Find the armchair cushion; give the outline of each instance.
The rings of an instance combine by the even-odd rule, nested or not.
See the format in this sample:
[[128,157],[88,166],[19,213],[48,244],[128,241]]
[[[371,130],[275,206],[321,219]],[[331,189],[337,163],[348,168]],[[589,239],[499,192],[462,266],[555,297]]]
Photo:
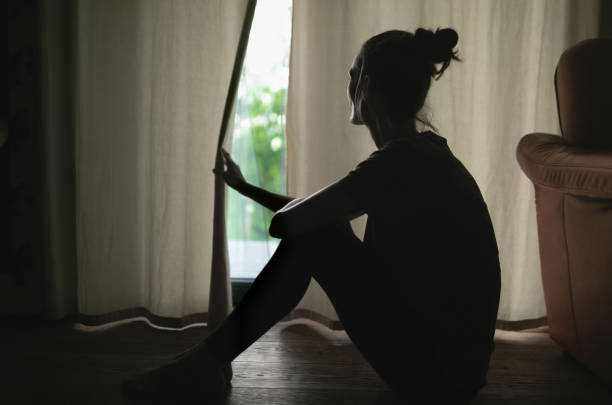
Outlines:
[[533,133],[523,137],[517,146],[516,155],[519,164],[524,172],[534,184],[555,189],[561,192],[566,192],[574,195],[598,198],[612,198],[612,150],[599,150],[567,145],[561,136],[538,133]]

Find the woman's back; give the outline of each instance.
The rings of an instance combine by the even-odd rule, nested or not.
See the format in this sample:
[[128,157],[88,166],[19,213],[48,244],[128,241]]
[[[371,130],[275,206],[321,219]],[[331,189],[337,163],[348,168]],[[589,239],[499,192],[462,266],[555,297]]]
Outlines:
[[[408,320],[413,328],[429,329],[437,362],[448,379],[464,389],[477,388],[483,385],[493,344],[493,338],[499,293],[499,266],[497,245],[487,207],[474,179],[449,149],[444,138],[430,132],[394,139],[375,152],[340,182],[345,190],[368,215],[364,244],[390,271],[383,272],[372,268],[372,274],[385,274],[391,277],[388,290],[378,294],[395,294],[398,313],[404,308],[417,312],[421,321]],[[415,333],[409,328],[404,333]]]
[[[364,243],[392,267],[408,272],[414,272],[416,266],[437,267],[444,266],[448,260],[469,260],[474,256],[478,257],[486,251],[497,254],[497,246],[485,203],[474,179],[449,149],[444,138],[430,132],[419,135],[394,139],[372,154],[339,182],[346,193],[352,197],[369,216]],[[477,252],[467,248],[477,242],[486,244]]]

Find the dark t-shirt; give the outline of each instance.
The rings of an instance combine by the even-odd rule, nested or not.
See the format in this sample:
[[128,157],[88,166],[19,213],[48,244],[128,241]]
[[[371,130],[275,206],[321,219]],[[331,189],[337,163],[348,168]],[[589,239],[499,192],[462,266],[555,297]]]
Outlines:
[[[451,152],[445,138],[428,131],[420,134],[390,141],[373,153],[346,176],[338,182],[342,188],[368,216],[364,245],[382,263],[390,268],[390,285],[400,288],[401,302],[421,314],[428,324],[422,326],[436,331],[436,349],[441,360],[449,364],[447,374],[461,387],[473,386],[485,357],[487,364],[490,355],[499,295],[499,273],[498,250],[488,210],[476,182],[464,166]],[[473,374],[466,371],[466,357],[473,357]]]
[[429,270],[447,262],[451,252],[453,261],[460,259],[470,259],[476,252],[478,257],[484,252],[466,248],[483,238],[489,242],[486,253],[497,254],[497,246],[493,242],[487,208],[476,182],[464,166],[450,151],[445,138],[428,131],[419,135],[392,140],[373,153],[339,182],[344,191],[368,214],[368,218],[364,243],[392,267],[404,270],[408,264],[415,272],[417,266],[425,266]]

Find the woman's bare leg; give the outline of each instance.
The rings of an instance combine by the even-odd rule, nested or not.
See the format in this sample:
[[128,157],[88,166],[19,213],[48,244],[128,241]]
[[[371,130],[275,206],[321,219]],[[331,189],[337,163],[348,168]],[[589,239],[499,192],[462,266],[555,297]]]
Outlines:
[[[347,333],[356,346],[381,377],[395,389],[409,385],[424,387],[435,384],[435,365],[428,350],[431,341],[427,323],[416,314],[411,312],[398,296],[401,286],[394,286],[391,272],[383,262],[375,258],[352,233],[350,225],[346,223],[327,227],[293,238],[282,240],[276,251],[240,302],[228,317],[201,343],[192,349],[184,362],[187,369],[199,369],[205,377],[207,370],[216,370],[234,359],[293,309],[302,298],[312,277],[316,279],[331,300]],[[164,375],[176,374],[175,370],[185,368],[182,363],[157,378],[148,386],[157,391],[165,384]],[[207,384],[202,379],[198,379],[198,384]],[[168,386],[169,393],[177,388]]]
[[254,281],[236,307],[230,314],[199,346],[204,350],[214,356],[217,363],[222,364],[233,360],[279,321],[285,317],[299,302],[305,293],[311,279],[311,274],[302,266],[295,264],[300,259],[293,256],[292,241],[282,240],[274,254]]
[[[427,331],[420,327],[419,333],[412,333],[400,323],[405,322],[413,326],[422,324],[416,315],[401,307],[402,303],[394,289],[390,271],[384,263],[376,259],[353,233],[349,224],[345,223],[326,227],[309,233],[281,241],[276,252],[249,289],[239,304],[223,323],[200,345],[202,351],[214,356],[216,364],[222,364],[233,360],[294,308],[303,296],[312,276],[319,283],[331,300],[347,333],[360,351],[368,361],[385,380],[392,385],[406,385],[401,377],[407,375],[406,369],[417,363],[424,363],[427,355],[425,351],[399,350],[399,348],[422,347],[429,342]],[[425,377],[431,371],[422,368],[418,371]]]
[[[238,305],[222,323],[201,343],[181,354],[173,362],[124,383],[123,389],[126,396],[134,398],[159,397],[171,397],[174,392],[183,392],[198,388],[204,391],[222,391],[227,388],[227,382],[220,380],[224,366],[228,364],[294,308],[303,296],[311,279],[311,274],[307,271],[308,267],[298,265],[301,257],[294,257],[296,241],[283,240],[272,257],[257,277]],[[200,377],[193,377],[197,373],[201,373]]]

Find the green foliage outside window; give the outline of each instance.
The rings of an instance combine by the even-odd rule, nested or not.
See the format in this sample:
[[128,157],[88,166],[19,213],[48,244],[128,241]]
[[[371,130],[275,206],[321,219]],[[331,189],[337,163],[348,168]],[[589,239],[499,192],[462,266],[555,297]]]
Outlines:
[[[240,167],[245,178],[249,183],[279,194],[286,194],[285,155],[285,108],[289,74],[289,61],[291,37],[292,0],[258,0],[239,87],[233,122],[231,145],[226,145],[234,160]],[[273,213],[231,189],[228,189],[227,226],[228,251],[231,277],[238,279],[253,279],[261,271],[278,245],[279,240],[269,236],[268,231]]]
[[[273,90],[266,86],[244,89],[239,99],[234,124],[234,137],[232,145],[232,155],[234,159],[241,167],[243,175],[248,182],[259,186],[273,192],[285,194],[285,104],[287,88]],[[228,211],[228,239],[259,240],[269,240],[268,229],[273,212],[262,207],[231,190]]]

